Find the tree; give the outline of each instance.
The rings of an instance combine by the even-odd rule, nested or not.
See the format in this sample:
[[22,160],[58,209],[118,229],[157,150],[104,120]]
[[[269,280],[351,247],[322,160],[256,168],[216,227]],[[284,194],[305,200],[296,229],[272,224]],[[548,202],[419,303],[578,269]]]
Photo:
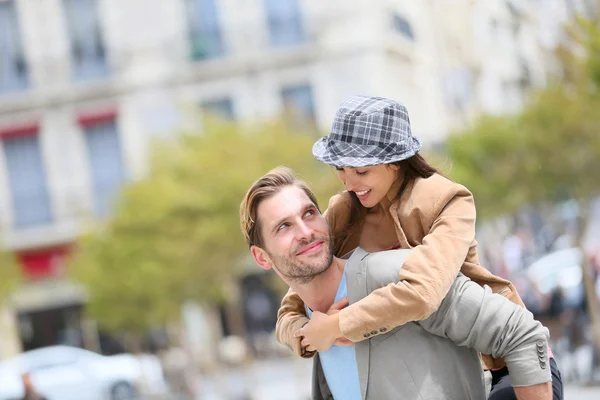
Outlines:
[[574,198],[586,204],[600,193],[600,182],[593,172],[600,171],[600,99],[572,92],[560,87],[551,87],[539,93],[520,116],[482,117],[472,128],[461,134],[452,136],[447,143],[447,149],[452,162],[452,176],[459,181],[464,182],[476,193],[479,214],[486,217],[515,210],[524,204],[563,200]]
[[[600,24],[594,20],[579,19],[578,24],[572,28],[574,40],[569,48],[563,47],[557,53],[562,61],[562,81],[553,82],[546,88],[535,95],[518,116],[484,117],[462,135],[453,136],[448,142],[448,151],[453,163],[452,176],[473,190],[481,216],[487,217],[514,210],[524,205],[540,204],[570,199],[576,200],[579,208],[577,246],[583,249],[583,236],[587,230],[593,200],[600,195],[600,181],[597,175],[600,169]],[[594,288],[593,275],[588,257],[584,257],[582,268],[587,301],[594,329],[596,347],[600,350],[600,308]]]
[[290,166],[307,179],[323,201],[340,188],[334,173],[311,156],[311,147],[316,137],[305,132],[293,132],[282,123],[274,123],[251,127],[230,123],[212,121],[204,133],[193,132],[181,134],[174,141],[156,146],[148,177],[125,188],[111,220],[82,237],[70,269],[75,278],[88,286],[90,294],[89,313],[107,330],[139,333],[151,326],[178,319],[182,302],[190,299],[211,303],[223,301],[227,295],[224,286],[248,257],[248,249],[240,232],[239,206],[243,196],[252,182],[275,166],[284,164]]

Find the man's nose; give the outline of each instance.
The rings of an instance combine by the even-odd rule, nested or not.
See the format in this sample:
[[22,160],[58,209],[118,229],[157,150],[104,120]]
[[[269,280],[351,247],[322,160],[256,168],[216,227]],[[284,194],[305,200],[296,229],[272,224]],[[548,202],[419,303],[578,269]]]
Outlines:
[[305,221],[300,221],[297,225],[297,233],[298,239],[304,239],[308,238],[312,236],[313,231],[311,227],[307,225]]

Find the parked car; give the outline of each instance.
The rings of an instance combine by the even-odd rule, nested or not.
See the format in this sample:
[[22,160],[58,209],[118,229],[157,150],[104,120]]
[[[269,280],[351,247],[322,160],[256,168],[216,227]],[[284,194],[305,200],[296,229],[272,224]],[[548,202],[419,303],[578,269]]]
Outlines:
[[[0,400],[12,400],[19,399],[25,394],[21,378],[22,373],[29,373],[35,390],[49,400],[130,400],[138,398],[150,389],[155,392],[166,392],[166,387],[158,359],[142,358],[128,354],[105,356],[78,348],[66,346],[51,346],[22,353],[14,358],[0,362]],[[150,381],[151,385],[145,384]]]

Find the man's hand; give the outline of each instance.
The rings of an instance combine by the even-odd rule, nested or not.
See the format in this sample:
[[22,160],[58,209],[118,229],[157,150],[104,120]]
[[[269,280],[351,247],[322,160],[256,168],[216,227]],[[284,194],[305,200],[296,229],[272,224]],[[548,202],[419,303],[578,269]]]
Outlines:
[[306,350],[323,352],[329,350],[336,340],[337,339],[343,337],[339,327],[339,315],[337,312],[330,315],[315,311],[312,314],[310,321],[297,331],[294,335],[294,337],[303,337],[301,344]]

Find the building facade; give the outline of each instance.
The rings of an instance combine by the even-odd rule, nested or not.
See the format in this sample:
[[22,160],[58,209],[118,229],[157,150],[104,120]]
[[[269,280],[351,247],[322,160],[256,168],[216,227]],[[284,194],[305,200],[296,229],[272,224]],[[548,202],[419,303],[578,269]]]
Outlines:
[[[339,103],[352,94],[369,94],[396,98],[408,105],[414,132],[427,144],[440,142],[452,131],[465,125],[481,112],[504,112],[517,110],[528,90],[544,82],[544,66],[541,62],[536,5],[531,1],[505,1],[431,0],[404,2],[378,0],[105,0],[0,0],[0,240],[3,247],[16,252],[27,277],[38,282],[60,276],[72,245],[89,220],[110,216],[112,202],[125,182],[142,178],[146,172],[150,141],[166,137],[194,122],[193,114],[210,112],[238,120],[271,119],[288,107],[326,132]],[[19,310],[21,331],[36,324],[26,316],[54,307],[47,291],[40,289],[37,302]],[[60,308],[82,303],[79,289],[71,287],[72,299]]]

